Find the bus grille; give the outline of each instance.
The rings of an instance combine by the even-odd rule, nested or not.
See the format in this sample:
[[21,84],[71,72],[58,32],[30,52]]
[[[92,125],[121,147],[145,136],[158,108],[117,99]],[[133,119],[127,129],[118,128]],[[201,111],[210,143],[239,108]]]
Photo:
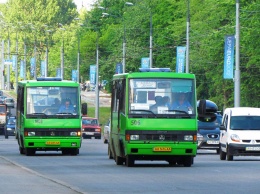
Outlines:
[[75,128],[65,128],[61,129],[57,128],[49,128],[41,129],[43,128],[40,128],[36,129],[24,129],[25,133],[26,131],[29,132],[35,132],[35,136],[50,136],[54,137],[61,136],[70,136],[70,133],[73,132],[75,132],[82,131],[78,128],[79,129]]

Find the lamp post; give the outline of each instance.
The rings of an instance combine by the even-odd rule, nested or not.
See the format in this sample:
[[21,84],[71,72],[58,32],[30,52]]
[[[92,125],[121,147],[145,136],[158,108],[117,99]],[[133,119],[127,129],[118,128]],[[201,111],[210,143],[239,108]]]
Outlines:
[[[123,54],[122,59],[123,73],[125,73],[126,69],[126,32],[125,23],[124,16],[122,16],[123,24]],[[109,16],[116,17],[118,16],[112,15],[108,13],[103,12],[102,15],[105,16]],[[133,6],[134,4],[130,2],[126,2],[125,5],[129,6]],[[106,8],[100,7],[99,8],[103,10]]]
[[186,32],[186,73],[189,73],[189,32],[190,28],[189,30],[190,26],[190,0],[187,0],[187,24],[186,29],[187,27]]
[[[62,40],[61,55],[61,70],[60,71],[61,75],[61,79],[64,79],[64,36],[62,31]],[[60,28],[60,30],[65,31],[65,27],[64,29],[63,26],[60,22],[59,25],[63,28]]]
[[[149,38],[150,36],[149,42],[149,46],[150,44],[149,48],[149,52],[150,68],[154,67],[153,66],[153,33],[152,18],[152,13],[151,8],[149,8],[150,16],[150,31],[149,35],[150,33]],[[131,2],[127,2],[124,4],[129,5],[135,5]]]
[[[77,61],[77,81],[79,84],[80,80],[80,37],[79,33],[77,34],[78,38],[78,46]],[[79,21],[80,19],[81,18],[76,18],[74,19]],[[78,23],[79,26],[82,26],[84,24]]]
[[[49,36],[47,36],[46,41],[46,62],[45,73],[45,77],[48,77],[48,59],[49,61],[48,57],[49,59],[48,55],[49,49],[48,50],[49,45],[48,47],[48,42]],[[52,30],[46,30],[45,32],[49,35],[48,33],[52,32],[50,31]]]
[[96,83],[95,92],[96,96],[95,107],[95,116],[99,121],[99,57],[98,42],[98,34],[97,32],[96,48]]
[[234,98],[235,102],[234,103],[235,107],[239,107],[240,105],[240,30],[239,13],[239,0],[236,0],[236,52],[235,61],[236,65],[235,74],[235,86],[234,90],[235,90]]

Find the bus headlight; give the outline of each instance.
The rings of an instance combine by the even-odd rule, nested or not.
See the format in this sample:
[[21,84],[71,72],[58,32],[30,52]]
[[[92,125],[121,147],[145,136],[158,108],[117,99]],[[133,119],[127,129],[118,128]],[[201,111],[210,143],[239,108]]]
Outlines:
[[185,141],[193,141],[193,135],[185,135],[184,138]]
[[28,132],[28,136],[35,136],[35,132]]
[[130,135],[130,140],[139,140],[139,135]]
[[81,136],[81,131],[73,131],[75,132],[70,132],[70,136]]

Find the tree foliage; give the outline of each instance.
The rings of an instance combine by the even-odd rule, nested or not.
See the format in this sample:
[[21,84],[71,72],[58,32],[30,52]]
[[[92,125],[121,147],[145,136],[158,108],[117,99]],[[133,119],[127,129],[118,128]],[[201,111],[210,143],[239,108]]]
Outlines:
[[[27,43],[29,56],[33,54],[33,46],[36,39],[40,59],[44,58],[47,40],[49,44],[49,75],[55,76],[56,69],[60,67],[60,54],[63,43],[65,52],[65,78],[70,80],[71,70],[76,68],[78,48],[80,53],[80,69],[81,81],[89,80],[89,66],[97,63],[98,58],[100,79],[111,81],[117,63],[122,62],[123,54],[123,40],[126,39],[126,72],[137,71],[140,66],[142,57],[148,57],[151,50],[153,59],[153,67],[170,67],[174,72],[176,67],[176,46],[186,46],[187,13],[188,7],[188,0],[132,0],[133,5],[126,5],[124,0],[97,0],[90,11],[81,10],[78,14],[75,5],[71,0],[9,0],[5,6],[1,4],[0,9],[4,16],[2,19],[5,23],[15,25],[16,29],[4,26],[4,30],[8,28],[11,39],[15,41],[15,33],[17,31],[20,45],[19,53],[23,52],[23,42]],[[190,34],[189,71],[195,74],[197,79],[197,99],[206,98],[215,101],[221,110],[234,104],[234,80],[223,80],[224,52],[224,39],[226,35],[236,35],[236,0],[202,0],[190,1]],[[260,44],[259,33],[260,3],[256,0],[240,0],[240,38],[241,106],[259,106],[258,100],[260,83],[259,72],[260,52],[258,48]],[[43,24],[47,24],[51,32],[47,33]],[[2,38],[7,39],[8,33],[2,33]],[[150,37],[152,31],[152,51],[150,47]],[[77,16],[80,20],[74,20]],[[14,43],[11,50],[14,51]],[[97,49],[99,54],[97,57]]]

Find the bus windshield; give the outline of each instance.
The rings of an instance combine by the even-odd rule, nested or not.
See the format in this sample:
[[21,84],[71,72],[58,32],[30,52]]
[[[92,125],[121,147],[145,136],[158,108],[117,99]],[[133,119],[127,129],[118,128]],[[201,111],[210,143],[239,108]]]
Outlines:
[[179,114],[188,115],[195,114],[195,97],[194,80],[190,79],[182,79],[174,78],[170,79],[156,78],[151,79],[129,79],[129,114],[151,114],[155,115],[162,114],[166,115]]
[[78,92],[78,88],[76,87],[28,87],[27,90],[27,116],[38,115],[38,116],[43,115],[43,116],[54,115],[60,115],[58,114],[65,115],[79,115],[78,100],[79,99]]

